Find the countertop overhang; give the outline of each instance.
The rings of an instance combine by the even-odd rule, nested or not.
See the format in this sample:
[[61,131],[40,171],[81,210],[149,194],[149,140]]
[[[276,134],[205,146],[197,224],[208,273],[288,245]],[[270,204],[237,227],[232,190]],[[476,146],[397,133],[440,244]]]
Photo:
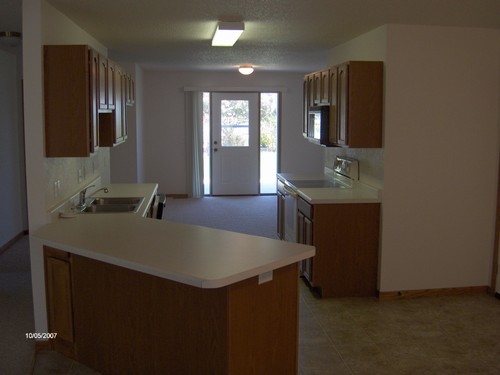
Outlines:
[[201,288],[220,288],[300,261],[315,255],[315,247],[261,237],[198,226],[140,217],[136,215],[120,214],[97,214],[93,215],[81,215],[68,219],[62,219],[42,227],[31,236],[46,245],[79,255]]

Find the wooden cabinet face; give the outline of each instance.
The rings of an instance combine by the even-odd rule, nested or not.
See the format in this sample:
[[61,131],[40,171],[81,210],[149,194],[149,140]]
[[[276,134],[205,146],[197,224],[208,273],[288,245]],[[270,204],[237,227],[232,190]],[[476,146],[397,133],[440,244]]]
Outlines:
[[90,105],[91,121],[90,148],[90,152],[92,153],[96,152],[99,146],[98,114],[99,102],[99,57],[97,52],[93,50],[90,50],[90,57],[89,55],[90,63]]
[[[307,90],[309,106],[320,105],[330,105],[329,146],[361,148],[375,148],[382,147],[383,80],[383,63],[370,61],[350,61],[343,64],[318,72],[307,75],[308,84],[314,85]],[[304,115],[304,128],[307,124],[308,118]]]
[[72,311],[71,288],[71,274],[69,262],[51,257],[46,258],[47,274],[47,286],[48,298],[49,326],[50,332],[56,333],[60,338],[72,342],[73,340],[73,322]]
[[108,61],[106,57],[99,55],[99,110],[108,110],[108,78],[107,79],[108,73]]
[[86,157],[95,151],[97,145],[96,132],[98,125],[94,102],[96,92],[96,83],[94,73],[94,61],[91,56],[91,50],[86,46],[75,45],[67,46],[50,45],[44,47],[44,86],[45,126],[45,153],[47,157]]
[[106,147],[113,147],[122,143],[126,140],[127,136],[126,109],[126,79],[124,70],[118,64],[112,63],[112,68],[108,72],[113,75],[113,80],[108,79],[113,85],[113,90],[107,90],[114,96],[111,100],[113,103],[113,110],[100,113],[99,118],[99,131],[100,145]]
[[343,146],[348,145],[348,114],[349,109],[348,105],[349,97],[348,93],[349,91],[349,83],[348,79],[349,75],[349,68],[348,64],[344,64],[339,66],[337,72],[338,76],[337,89],[337,102],[338,114],[337,112],[338,120],[337,137],[336,144]]

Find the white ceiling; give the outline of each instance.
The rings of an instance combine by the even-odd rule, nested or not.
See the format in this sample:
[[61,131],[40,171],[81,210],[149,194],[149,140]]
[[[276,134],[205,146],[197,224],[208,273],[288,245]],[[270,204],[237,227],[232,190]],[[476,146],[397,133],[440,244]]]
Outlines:
[[[327,53],[331,48],[379,26],[388,23],[494,28],[500,29],[500,0],[256,0],[46,0],[109,48],[110,53],[116,60],[137,62],[147,66],[155,66],[173,69],[195,69],[218,70],[232,69],[239,64],[251,64],[261,70],[312,71],[325,65]],[[210,42],[218,20],[240,20],[245,22],[245,31],[233,48],[212,47]],[[20,31],[21,13],[21,0],[1,0],[0,31]]]

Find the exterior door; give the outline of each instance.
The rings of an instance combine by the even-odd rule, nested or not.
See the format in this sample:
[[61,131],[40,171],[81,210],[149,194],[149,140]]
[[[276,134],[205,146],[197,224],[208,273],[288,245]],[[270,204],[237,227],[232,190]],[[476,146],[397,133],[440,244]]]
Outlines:
[[255,195],[259,193],[259,93],[212,93],[212,133],[211,137],[212,167],[212,195]]

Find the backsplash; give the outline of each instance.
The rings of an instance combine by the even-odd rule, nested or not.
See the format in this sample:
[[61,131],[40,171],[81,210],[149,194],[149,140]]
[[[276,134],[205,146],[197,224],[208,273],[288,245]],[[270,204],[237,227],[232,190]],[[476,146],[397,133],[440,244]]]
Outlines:
[[360,181],[367,184],[380,189],[383,189],[384,169],[384,148],[350,149],[326,147],[325,150],[325,167],[332,169],[334,161],[336,156],[345,156],[359,160],[359,165]]
[[47,210],[50,210],[55,206],[68,199],[98,177],[101,177],[102,185],[109,184],[110,180],[110,155],[109,148],[100,148],[95,154],[87,158],[45,158],[45,165],[47,180],[47,185],[45,189],[45,200]]

